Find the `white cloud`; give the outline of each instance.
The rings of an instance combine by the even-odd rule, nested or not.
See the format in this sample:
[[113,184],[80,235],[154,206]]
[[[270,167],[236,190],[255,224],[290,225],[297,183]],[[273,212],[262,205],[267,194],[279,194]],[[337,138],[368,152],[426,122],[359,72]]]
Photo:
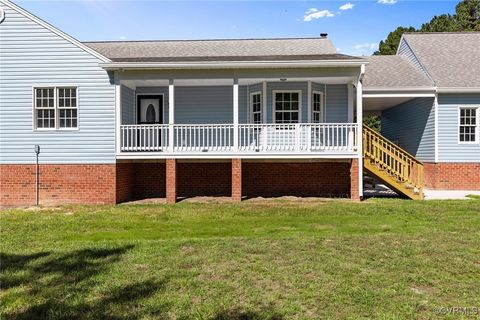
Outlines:
[[348,10],[353,9],[354,5],[355,4],[353,4],[349,2],[339,7],[340,10]]
[[371,55],[374,51],[378,49],[378,43],[369,43],[368,42],[359,44],[353,46],[354,50],[355,51],[350,54],[357,55]]
[[382,4],[392,5],[398,2],[398,0],[378,0],[377,3]]
[[323,10],[319,11],[319,10],[315,8],[311,8],[305,12],[305,17],[304,15],[303,21],[309,22],[315,19],[324,18],[330,18],[335,16],[336,15],[328,10]]

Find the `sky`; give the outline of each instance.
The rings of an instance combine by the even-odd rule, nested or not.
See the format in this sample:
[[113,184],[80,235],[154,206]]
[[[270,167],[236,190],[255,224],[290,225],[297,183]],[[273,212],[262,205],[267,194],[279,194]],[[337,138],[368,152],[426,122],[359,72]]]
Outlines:
[[446,13],[454,13],[457,1],[443,0],[372,0],[350,1],[276,1],[272,0],[264,1],[227,1],[188,1],[178,0],[174,1],[80,0],[47,1],[43,0],[12,0],[19,5],[75,38],[82,41],[123,40],[207,39],[293,37],[317,37],[321,33],[327,33],[340,53],[355,55],[369,55],[378,48],[378,42],[399,26],[409,26],[420,27],[422,23],[427,22],[434,16]]

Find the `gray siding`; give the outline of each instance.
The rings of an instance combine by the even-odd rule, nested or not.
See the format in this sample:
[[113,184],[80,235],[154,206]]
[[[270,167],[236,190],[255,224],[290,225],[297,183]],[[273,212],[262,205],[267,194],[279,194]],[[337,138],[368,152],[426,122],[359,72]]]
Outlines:
[[135,124],[136,122],[135,104],[134,100],[135,98],[135,94],[134,90],[133,90],[128,87],[122,85],[121,90],[122,117],[122,124],[128,125]]
[[[41,146],[40,163],[115,163],[115,91],[107,73],[98,66],[100,60],[52,32],[6,6],[0,5],[5,10],[6,18],[0,26],[0,68],[1,72],[0,83],[0,163],[34,163],[35,159],[33,147],[36,143]],[[32,87],[51,85],[78,85],[78,130],[66,131],[33,131],[33,122]]]
[[435,136],[435,127],[434,102],[433,98],[416,98],[394,107],[383,111],[381,119],[382,127],[382,133],[385,137],[394,142],[407,151],[422,161],[435,161],[435,144],[434,140]]
[[463,105],[471,105],[480,106],[480,94],[441,94],[439,97],[439,112],[438,116],[439,128],[438,132],[439,156],[439,162],[480,162],[480,143],[472,144],[460,144],[458,141],[458,108]]
[[413,51],[405,39],[402,39],[401,43],[400,43],[398,51],[398,55],[400,55],[406,57],[416,68],[422,72],[427,76],[429,76],[427,71],[424,68],[420,62],[415,55]]

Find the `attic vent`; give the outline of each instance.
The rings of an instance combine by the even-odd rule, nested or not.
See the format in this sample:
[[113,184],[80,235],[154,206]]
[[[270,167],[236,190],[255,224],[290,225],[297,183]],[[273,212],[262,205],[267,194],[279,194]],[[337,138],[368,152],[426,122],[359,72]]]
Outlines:
[[327,38],[328,37],[328,33],[320,33],[320,37],[323,38]]

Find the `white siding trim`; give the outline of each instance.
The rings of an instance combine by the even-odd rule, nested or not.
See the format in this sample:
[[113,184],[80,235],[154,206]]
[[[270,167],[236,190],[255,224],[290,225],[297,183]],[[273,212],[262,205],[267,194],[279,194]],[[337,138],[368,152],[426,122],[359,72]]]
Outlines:
[[42,26],[60,37],[78,47],[84,51],[98,58],[103,62],[110,62],[111,60],[72,37],[63,32],[45,21],[34,15],[24,9],[13,3],[9,1],[0,0],[0,4],[1,3],[15,11],[23,15],[34,22]]
[[[312,115],[313,111],[312,106],[312,82],[310,79],[307,83],[307,93],[308,97],[307,102],[307,107],[308,111],[307,120],[308,123],[312,123]],[[322,97],[323,99],[323,96]]]
[[121,151],[121,125],[122,121],[121,108],[121,84],[116,82],[115,87],[115,121],[116,135],[115,133],[116,138],[115,147],[118,155]]
[[357,98],[356,96],[357,104],[357,123],[358,127],[357,136],[358,160],[358,178],[359,182],[358,188],[359,196],[363,198],[363,126],[362,128],[363,122],[363,100],[362,93],[363,85],[360,79],[357,84]]

